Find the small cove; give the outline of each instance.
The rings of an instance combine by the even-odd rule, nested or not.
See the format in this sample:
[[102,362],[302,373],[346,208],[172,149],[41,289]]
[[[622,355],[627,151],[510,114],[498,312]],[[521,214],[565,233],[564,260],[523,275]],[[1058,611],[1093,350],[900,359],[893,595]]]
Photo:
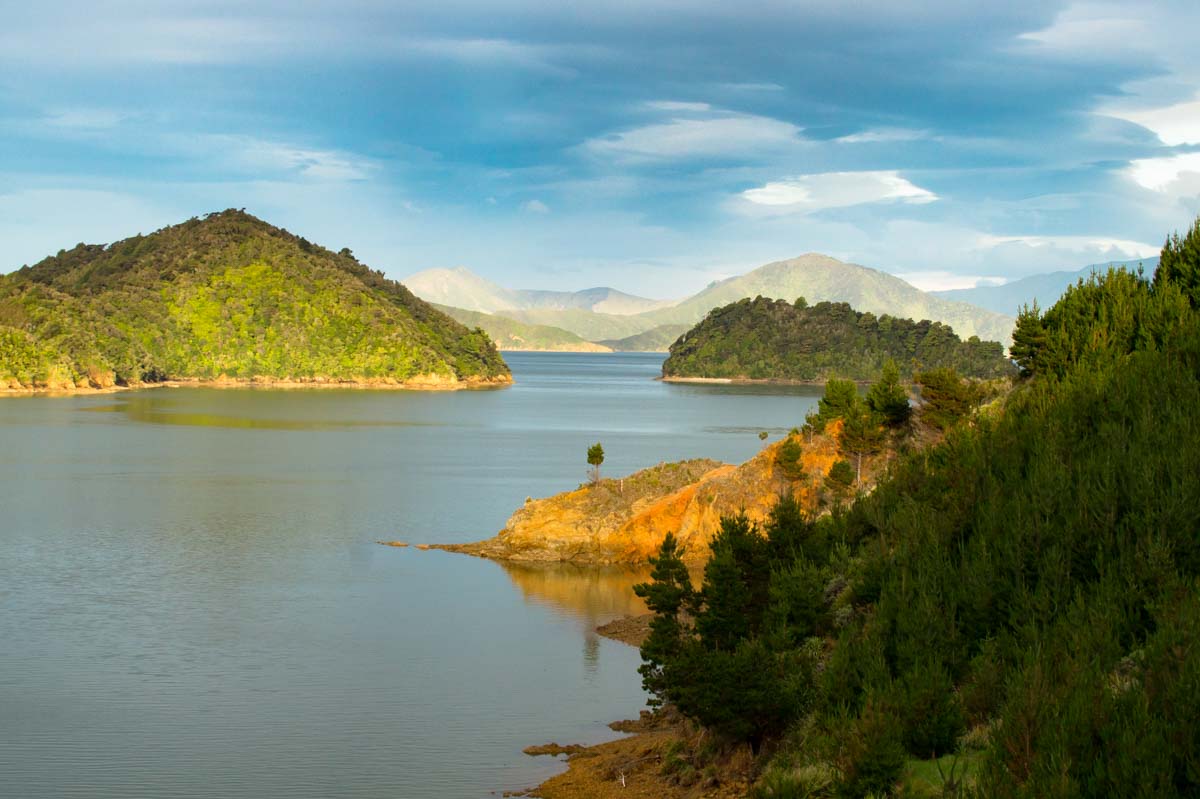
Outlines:
[[0,400],[0,769],[7,794],[25,797],[477,797],[534,784],[561,766],[520,754],[522,746],[549,741],[592,743],[612,736],[605,723],[642,707],[635,650],[594,635],[595,625],[638,608],[627,590],[638,575],[563,567],[519,568],[441,552],[379,547],[379,538],[424,543],[464,542],[492,536],[523,499],[573,488],[586,479],[585,448],[603,442],[606,474],[623,474],[661,461],[702,456],[738,462],[757,451],[759,429],[777,437],[801,422],[820,391],[811,387],[670,384],[656,381],[661,355],[508,353],[517,384],[506,390],[456,393],[175,389],[94,396]]

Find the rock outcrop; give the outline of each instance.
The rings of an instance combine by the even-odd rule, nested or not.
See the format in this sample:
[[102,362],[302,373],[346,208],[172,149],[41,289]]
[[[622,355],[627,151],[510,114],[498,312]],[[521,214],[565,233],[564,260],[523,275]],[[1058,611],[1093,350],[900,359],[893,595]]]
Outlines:
[[643,563],[658,550],[667,532],[674,533],[684,547],[687,560],[700,561],[708,557],[710,543],[720,526],[720,517],[744,511],[752,521],[763,522],[781,494],[789,490],[808,508],[816,512],[825,497],[824,478],[837,457],[836,428],[803,446],[802,463],[806,478],[792,482],[783,477],[776,461],[781,442],[770,445],[740,467],[703,459],[657,465],[620,480],[610,479],[548,498],[526,501],[495,538],[471,544],[437,546],[442,549],[508,561],[559,561],[596,564]]

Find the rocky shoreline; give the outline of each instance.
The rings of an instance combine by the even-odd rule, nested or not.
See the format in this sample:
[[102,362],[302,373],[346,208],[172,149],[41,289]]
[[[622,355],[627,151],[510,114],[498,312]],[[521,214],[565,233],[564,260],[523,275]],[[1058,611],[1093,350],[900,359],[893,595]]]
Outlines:
[[529,500],[511,516],[504,528],[493,538],[471,543],[430,545],[434,548],[502,561],[577,563],[582,565],[643,564],[656,553],[667,532],[673,533],[684,548],[684,560],[697,563],[707,560],[709,544],[720,527],[721,517],[744,512],[752,522],[764,521],[782,493],[791,492],[809,511],[818,512],[823,498],[823,479],[838,456],[834,429],[803,446],[801,459],[805,480],[789,480],[778,468],[779,441],[768,445],[748,461],[738,466],[703,459],[660,464],[619,479],[607,479],[547,498]]
[[[806,380],[771,378],[756,378],[738,377],[728,378],[706,377],[693,377],[669,375],[665,375],[656,379],[662,382],[684,384],[752,385],[769,385],[822,387],[826,384],[827,380]],[[872,381],[854,381],[860,385],[870,385]]]
[[58,385],[33,387],[11,386],[0,387],[0,396],[68,396],[117,393],[125,391],[164,388],[211,388],[234,389],[301,390],[323,389],[429,391],[484,390],[509,387],[513,382],[511,375],[502,375],[492,378],[470,377],[462,379],[452,376],[431,374],[417,376],[404,380],[388,378],[373,378],[358,380],[343,380],[328,378],[273,378],[265,377],[243,378],[220,377],[214,378],[183,378],[126,385]]

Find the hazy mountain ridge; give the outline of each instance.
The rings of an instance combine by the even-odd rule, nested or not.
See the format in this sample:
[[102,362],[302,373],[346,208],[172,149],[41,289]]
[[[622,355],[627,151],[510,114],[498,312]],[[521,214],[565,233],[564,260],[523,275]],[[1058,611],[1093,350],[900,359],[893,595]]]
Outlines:
[[1152,276],[1157,267],[1159,256],[1152,256],[1148,258],[1088,265],[1077,271],[1061,271],[1030,276],[997,286],[979,286],[972,288],[935,291],[931,293],[948,300],[963,302],[1001,313],[1017,314],[1021,306],[1035,302],[1042,308],[1049,308],[1059,299],[1068,287],[1096,272],[1104,273],[1111,268],[1125,268],[1136,271],[1139,266],[1144,268],[1148,276]]
[[429,302],[486,313],[526,311],[561,311],[582,310],[616,316],[633,315],[672,305],[673,301],[655,300],[628,294],[609,287],[596,287],[572,292],[529,289],[511,289],[503,287],[462,267],[449,269],[441,268],[428,269],[409,276],[402,281],[413,292]]
[[[582,338],[616,348],[670,346],[661,330],[652,342],[635,338],[657,328],[683,330],[701,321],[712,310],[742,299],[760,296],[792,302],[802,295],[809,302],[845,302],[862,311],[917,320],[927,319],[948,324],[964,339],[973,335],[1008,345],[1014,317],[926,293],[888,273],[813,253],[769,264],[719,282],[674,304],[648,300],[608,289],[590,289],[579,292],[541,292],[509,290],[477,276],[462,267],[454,270],[427,270],[409,278],[406,283],[418,296],[440,304],[499,315],[527,324],[557,327]],[[657,306],[635,313],[602,312],[606,308],[627,311],[648,304]]]
[[529,324],[498,314],[491,314],[432,303],[435,308],[468,327],[483,329],[500,350],[517,351],[592,352],[607,352],[613,349],[601,343],[592,342],[566,330],[546,325]]
[[473,382],[510,382],[510,373],[490,340],[434,309],[400,284],[359,263],[347,248],[337,254],[238,210],[228,210],[106,245],[79,245],[7,276],[0,285],[0,387],[71,389],[174,380],[273,380],[304,383],[347,382],[381,385],[423,384],[448,387]]
[[745,274],[727,279],[709,287],[675,306],[645,315],[660,323],[695,323],[703,319],[710,310],[744,299],[758,296],[793,301],[802,296],[810,303],[827,302],[846,302],[859,311],[902,318],[937,321],[950,325],[962,337],[977,335],[982,339],[1008,343],[1014,321],[1013,317],[933,296],[888,273],[814,253],[809,253],[796,258],[770,263]]

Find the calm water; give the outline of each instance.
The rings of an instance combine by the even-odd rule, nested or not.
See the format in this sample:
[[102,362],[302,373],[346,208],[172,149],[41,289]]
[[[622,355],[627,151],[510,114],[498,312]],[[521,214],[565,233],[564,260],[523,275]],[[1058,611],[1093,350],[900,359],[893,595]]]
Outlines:
[[532,784],[562,766],[520,754],[523,746],[552,740],[590,743],[614,737],[604,724],[642,708],[635,649],[594,636],[594,625],[639,608],[627,587],[641,576],[614,570],[514,567],[447,553],[378,547],[376,539],[455,543],[491,536],[525,499],[575,487],[586,478],[585,447],[603,441],[608,475],[625,473],[664,460],[703,456],[741,462],[759,449],[758,430],[780,434],[800,422],[816,398],[813,390],[669,385],[655,382],[661,355],[508,354],[518,384],[507,390],[448,394],[334,391],[297,392],[176,389],[88,397],[0,399],[0,797],[482,797]]

